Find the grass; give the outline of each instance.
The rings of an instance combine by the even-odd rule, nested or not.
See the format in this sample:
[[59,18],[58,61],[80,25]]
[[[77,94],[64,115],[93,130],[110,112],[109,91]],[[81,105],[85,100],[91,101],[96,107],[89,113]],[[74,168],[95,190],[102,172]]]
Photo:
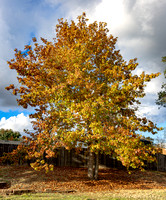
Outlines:
[[152,189],[154,190],[114,190],[111,192],[97,192],[91,193],[93,192],[83,193],[66,194],[52,193],[42,193],[30,194],[16,195],[4,196],[0,196],[0,199],[9,200],[55,200],[66,200],[64,199],[71,200],[117,200],[154,200],[158,199],[161,200],[165,200],[166,194],[166,190],[158,190]]

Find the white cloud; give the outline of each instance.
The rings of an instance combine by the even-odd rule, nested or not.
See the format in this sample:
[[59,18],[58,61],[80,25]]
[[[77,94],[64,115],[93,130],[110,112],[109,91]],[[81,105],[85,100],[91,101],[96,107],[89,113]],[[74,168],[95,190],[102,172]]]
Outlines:
[[148,117],[146,118],[152,121],[157,124],[165,123],[166,114],[165,112],[165,108],[161,107],[159,109],[159,106],[154,103],[153,104],[153,99],[151,100],[146,100],[145,98],[145,101],[143,100],[141,105],[139,105],[139,108],[137,112],[136,111],[137,116],[142,117]]
[[128,14],[125,13],[125,10],[123,4],[123,0],[102,0],[102,2],[97,5],[94,13],[90,14],[90,19],[93,20],[93,19],[98,21],[107,22],[109,27],[110,27],[111,31],[111,32],[115,32],[113,31],[117,29],[116,28],[121,26],[123,24],[128,20]]
[[153,112],[153,115],[158,115],[160,110],[158,108],[156,105],[152,105],[154,106],[145,104],[143,106],[142,104],[139,108],[139,111],[137,113],[138,115],[143,116],[147,116],[152,115]]
[[153,80],[152,81],[147,83],[147,85],[145,89],[145,93],[148,94],[149,94],[149,93],[157,96],[157,94],[160,90],[161,86],[160,82],[157,78]]
[[5,117],[1,118],[0,123],[0,128],[8,129],[12,129],[14,131],[20,131],[18,132],[23,133],[23,130],[26,129],[32,130],[32,125],[30,121],[29,116],[25,116],[22,112],[21,114],[16,115],[18,116],[13,116],[7,119]]

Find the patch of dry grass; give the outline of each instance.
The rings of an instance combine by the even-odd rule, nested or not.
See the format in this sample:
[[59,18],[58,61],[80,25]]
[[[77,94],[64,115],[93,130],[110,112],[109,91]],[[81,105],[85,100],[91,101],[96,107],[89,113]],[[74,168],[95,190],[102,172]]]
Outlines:
[[166,190],[158,190],[152,189],[154,190],[114,190],[110,192],[93,192],[79,193],[69,194],[51,193],[47,193],[27,194],[21,195],[1,196],[0,198],[4,199],[13,200],[35,200],[39,199],[48,200],[65,200],[63,199],[72,200],[165,200],[166,194]]

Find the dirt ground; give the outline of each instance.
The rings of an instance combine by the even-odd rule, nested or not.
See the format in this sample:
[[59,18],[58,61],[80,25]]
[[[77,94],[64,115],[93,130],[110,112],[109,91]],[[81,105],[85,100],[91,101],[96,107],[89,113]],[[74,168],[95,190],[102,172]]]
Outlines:
[[166,172],[147,171],[143,172],[137,171],[133,171],[132,174],[128,174],[128,172],[124,170],[112,169],[99,169],[99,180],[92,181],[87,178],[87,169],[85,168],[60,167],[55,167],[53,172],[45,173],[44,171],[36,172],[31,168],[27,166],[0,166],[0,180],[5,180],[11,182],[10,189],[31,189],[42,192],[53,191],[57,190],[62,191],[72,190],[79,192],[95,192],[116,190],[127,189],[125,190],[132,189],[166,189]]

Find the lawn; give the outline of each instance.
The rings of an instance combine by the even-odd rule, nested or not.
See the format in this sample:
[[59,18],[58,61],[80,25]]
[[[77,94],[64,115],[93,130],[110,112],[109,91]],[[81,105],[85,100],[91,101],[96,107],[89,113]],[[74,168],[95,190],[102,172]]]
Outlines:
[[71,200],[130,200],[128,199],[133,200],[157,200],[157,199],[161,200],[165,200],[166,194],[166,190],[160,190],[162,189],[157,190],[153,189],[154,190],[140,190],[136,189],[138,190],[114,190],[111,192],[104,192],[84,193],[69,194],[49,193],[44,193],[30,194],[16,195],[4,196],[0,196],[0,199],[9,200],[39,200],[37,199],[44,200],[66,200],[64,199]]
[[[92,181],[87,178],[87,169],[85,168],[59,167],[55,167],[54,171],[47,174],[43,171],[39,172],[34,171],[33,169],[27,166],[0,166],[0,179],[4,180],[9,182],[9,188],[0,190],[0,195],[3,196],[3,199],[75,199],[83,199],[90,200],[103,199],[105,200],[112,199],[165,199],[166,193],[166,172],[146,171],[145,172],[135,171],[131,174],[124,170],[112,169],[105,168],[103,169],[99,169],[99,180],[95,181]],[[35,190],[36,194],[32,194],[14,195],[4,196],[7,191],[24,190],[27,189]]]

